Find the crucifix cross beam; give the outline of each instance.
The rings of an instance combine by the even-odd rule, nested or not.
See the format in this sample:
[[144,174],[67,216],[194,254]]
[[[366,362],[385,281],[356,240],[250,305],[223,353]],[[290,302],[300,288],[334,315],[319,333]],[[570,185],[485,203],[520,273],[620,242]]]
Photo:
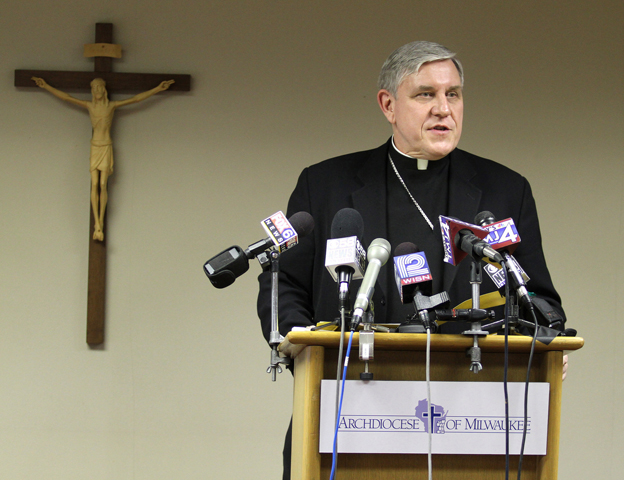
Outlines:
[[[190,75],[180,74],[157,74],[112,72],[112,66],[113,56],[94,56],[94,72],[39,70],[15,70],[14,87],[36,87],[31,77],[42,77],[50,84],[59,89],[82,90],[91,90],[90,83],[94,78],[101,78],[106,81],[107,91],[122,91],[145,90],[153,87],[164,81],[172,79],[176,82],[169,87],[169,91],[190,91]],[[109,23],[98,23],[96,26],[95,45],[113,45],[113,25]],[[102,55],[113,55],[107,49],[102,48]],[[92,48],[88,51],[98,51]]]
[[[15,70],[14,86],[39,88],[41,78],[58,93],[62,90],[92,90],[91,82],[97,77],[106,81],[106,90],[115,92],[140,90],[145,91],[154,88],[162,82],[174,80],[167,88],[173,91],[190,91],[190,75],[172,74],[124,73],[112,72],[113,58],[120,58],[121,47],[113,43],[113,25],[109,23],[96,23],[95,44],[85,45],[85,56],[94,58],[94,72],[31,70]],[[95,220],[93,208],[90,208],[91,226],[90,232],[87,313],[87,331],[86,340],[89,345],[101,345],[104,341],[106,277],[106,242],[104,238],[95,239]],[[102,213],[99,226],[103,229],[105,220]],[[40,79],[35,82],[32,77]]]

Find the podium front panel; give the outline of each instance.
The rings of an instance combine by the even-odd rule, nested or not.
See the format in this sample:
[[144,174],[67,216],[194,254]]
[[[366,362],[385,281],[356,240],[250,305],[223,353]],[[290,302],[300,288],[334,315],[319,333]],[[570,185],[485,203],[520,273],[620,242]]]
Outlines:
[[[336,379],[339,333],[317,332],[307,333],[291,332],[281,349],[295,357],[294,407],[293,420],[292,479],[329,479],[332,461],[332,454],[319,454],[320,379]],[[527,480],[556,480],[557,472],[563,350],[574,350],[582,347],[583,339],[556,339],[550,346],[539,344],[533,358],[530,381],[550,383],[549,420],[547,454],[542,456],[524,455],[522,479]],[[502,345],[503,337],[481,340],[483,370],[476,374],[470,370],[470,361],[465,352],[473,339],[452,335],[442,335],[432,341],[431,364],[431,381],[502,382],[503,378],[504,353]],[[425,381],[425,356],[423,335],[382,334],[376,337],[375,358],[368,366],[375,380]],[[428,470],[427,454],[339,454],[336,480],[426,479]],[[505,470],[505,455],[434,455],[432,461],[436,480],[503,479]],[[518,339],[510,338],[508,382],[525,382],[529,357],[530,338],[523,337]],[[364,363],[359,361],[356,333],[346,378],[358,381],[360,372],[364,371]],[[515,475],[519,456],[510,456],[510,474]]]

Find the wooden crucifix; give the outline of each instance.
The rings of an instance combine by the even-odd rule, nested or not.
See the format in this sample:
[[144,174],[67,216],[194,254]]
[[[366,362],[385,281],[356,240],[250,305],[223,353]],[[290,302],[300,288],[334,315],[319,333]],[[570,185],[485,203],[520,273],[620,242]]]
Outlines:
[[[105,220],[104,214],[107,199],[106,182],[108,175],[112,170],[112,142],[108,136],[114,112],[93,112],[93,105],[109,91],[127,91],[140,90],[144,92],[124,101],[113,102],[113,108],[142,100],[163,90],[190,91],[190,75],[168,74],[117,73],[112,71],[112,59],[121,57],[121,46],[113,44],[113,25],[109,23],[97,23],[96,27],[95,44],[85,45],[85,57],[94,57],[94,72],[23,70],[16,70],[14,83],[16,87],[39,87],[44,88],[60,98],[88,108],[94,130],[91,151],[91,171],[92,179],[90,215],[91,221],[90,235],[87,314],[87,344],[98,345],[104,343],[106,278],[106,242],[103,235]],[[93,102],[87,102],[73,98],[58,89],[89,90],[93,95]],[[94,183],[96,188],[101,185],[94,202]],[[103,128],[101,123],[108,123]]]

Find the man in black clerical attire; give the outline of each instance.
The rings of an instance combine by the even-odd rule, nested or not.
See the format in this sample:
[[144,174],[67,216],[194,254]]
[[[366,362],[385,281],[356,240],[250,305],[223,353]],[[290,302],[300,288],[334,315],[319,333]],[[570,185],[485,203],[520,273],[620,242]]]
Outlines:
[[[365,249],[374,238],[386,238],[394,248],[402,242],[412,242],[426,253],[433,278],[433,293],[448,291],[453,306],[471,298],[470,261],[465,261],[456,266],[443,262],[442,240],[438,217],[444,215],[472,223],[479,212],[490,211],[500,219],[512,217],[522,240],[514,255],[529,277],[528,290],[547,301],[553,309],[565,319],[560,299],[552,283],[543,254],[536,207],[528,180],[507,167],[456,148],[461,136],[463,116],[463,69],[455,54],[439,44],[418,41],[405,45],[393,52],[383,65],[379,78],[378,102],[392,129],[393,135],[386,143],[375,149],[337,157],[306,168],[302,173],[288,204],[287,217],[299,211],[309,212],[315,220],[314,232],[303,239],[295,249],[284,254],[280,259],[279,310],[280,333],[285,336],[294,326],[303,327],[338,317],[337,285],[324,267],[326,242],[331,236],[331,226],[335,213],[344,208],[354,208],[363,216]],[[412,305],[402,305],[395,285],[391,265],[381,268],[373,298],[376,323],[400,323],[415,312]],[[267,341],[270,329],[270,274],[262,273],[259,278],[258,312]],[[453,333],[466,330],[466,324],[447,322],[441,332]],[[287,437],[284,479],[290,478],[290,443]],[[487,275],[483,275],[482,294],[497,290]],[[351,284],[351,298],[355,298],[360,281]]]

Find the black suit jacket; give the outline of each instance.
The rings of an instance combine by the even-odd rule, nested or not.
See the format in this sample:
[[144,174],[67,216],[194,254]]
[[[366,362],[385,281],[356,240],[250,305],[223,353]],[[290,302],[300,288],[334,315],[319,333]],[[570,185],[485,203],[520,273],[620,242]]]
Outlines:
[[[337,157],[306,168],[301,174],[288,204],[287,217],[299,211],[309,212],[315,220],[314,232],[301,240],[299,245],[284,253],[280,260],[279,311],[280,333],[285,336],[294,326],[306,326],[320,321],[331,320],[338,316],[337,287],[324,265],[326,241],[330,236],[333,217],[340,209],[348,207],[358,210],[363,218],[365,229],[363,244],[368,246],[374,238],[386,238],[387,213],[386,176],[390,141],[378,148]],[[456,148],[450,155],[448,215],[472,223],[476,214],[485,210],[492,211],[498,219],[513,218],[522,240],[514,255],[531,279],[527,286],[528,290],[545,299],[563,316],[560,299],[552,283],[544,258],[537,212],[529,183],[524,177],[504,166]],[[471,288],[469,282],[470,262],[466,259],[457,266],[444,263],[443,290],[447,291],[454,305],[471,298]],[[403,320],[386,318],[386,300],[388,295],[399,295],[394,291],[387,291],[388,275],[393,275],[390,261],[380,272],[373,299],[376,323],[393,323]],[[258,313],[262,323],[263,333],[267,339],[270,331],[270,274],[262,273],[259,278]],[[482,294],[496,289],[485,273]],[[354,298],[361,281],[353,281],[351,287],[351,298]]]

